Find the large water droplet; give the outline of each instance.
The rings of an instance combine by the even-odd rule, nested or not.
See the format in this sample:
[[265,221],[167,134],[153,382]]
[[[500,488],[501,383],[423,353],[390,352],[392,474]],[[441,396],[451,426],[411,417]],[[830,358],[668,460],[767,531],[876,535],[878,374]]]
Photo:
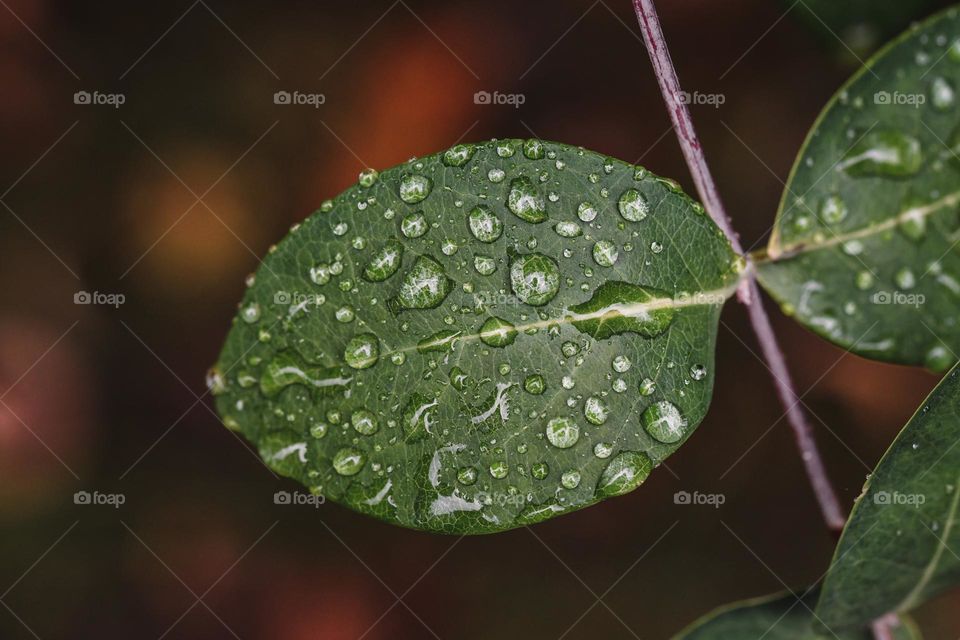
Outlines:
[[618,209],[622,217],[629,221],[635,222],[643,220],[648,214],[649,210],[649,204],[644,194],[634,188],[630,188],[623,192],[618,201]]
[[491,243],[498,239],[502,233],[503,225],[499,218],[485,205],[478,205],[471,210],[468,216],[468,222],[469,228],[473,236],[478,240],[485,243]]
[[339,367],[329,368],[305,366],[291,352],[280,352],[266,366],[260,380],[260,389],[265,396],[271,397],[277,394],[289,385],[298,384],[325,392],[342,392],[349,384],[352,378],[345,376]]
[[481,341],[485,344],[495,347],[503,347],[512,344],[515,340],[518,333],[513,324],[501,318],[492,316],[485,321],[480,330],[479,336]]
[[650,436],[663,443],[675,443],[683,437],[687,425],[687,421],[678,408],[672,403],[668,401],[660,401],[651,405],[642,413],[641,420],[645,429]]
[[359,177],[359,185],[362,187],[368,188],[374,185],[379,177],[379,173],[375,169],[369,168],[360,172]]
[[497,270],[496,261],[491,257],[483,255],[475,255],[474,260],[474,267],[477,272],[482,275],[491,275]]
[[453,167],[463,167],[473,156],[476,149],[474,145],[470,144],[458,144],[445,151],[442,158],[444,164]]
[[612,267],[616,262],[619,256],[617,248],[613,242],[606,240],[600,240],[594,244],[592,254],[595,262],[599,265],[605,267]]
[[415,174],[406,174],[401,179],[399,187],[399,196],[405,203],[414,204],[423,201],[430,193],[432,189],[432,180],[426,176]]
[[566,449],[575,445],[579,439],[580,435],[580,430],[578,425],[570,419],[566,417],[558,417],[550,420],[547,425],[546,430],[546,436],[548,441],[557,448]]
[[418,238],[424,235],[428,231],[428,226],[425,215],[421,212],[416,212],[406,215],[401,221],[401,231],[406,238]]
[[582,202],[578,207],[577,214],[580,220],[587,222],[593,221],[598,215],[597,209],[589,202]]
[[596,491],[597,496],[602,498],[622,495],[631,491],[640,485],[649,475],[652,469],[652,463],[649,457],[644,453],[631,451],[625,451],[613,458],[601,474]]
[[334,469],[340,476],[351,476],[355,475],[361,470],[365,463],[366,459],[362,452],[357,449],[350,447],[346,447],[339,450],[334,456],[332,463]]
[[372,257],[364,269],[363,274],[364,278],[372,282],[381,282],[386,280],[397,272],[401,264],[403,250],[403,246],[397,240],[390,240],[375,254]]
[[591,396],[584,402],[584,415],[587,421],[595,425],[601,425],[606,422],[609,415],[609,408],[605,401],[598,396]]
[[372,435],[378,431],[379,425],[376,417],[372,412],[362,409],[353,412],[351,416],[351,423],[355,431],[363,435]]
[[447,352],[452,350],[455,340],[459,337],[462,332],[458,330],[449,329],[441,330],[418,342],[417,349],[418,353],[437,352]]
[[535,139],[527,139],[523,145],[523,154],[529,159],[535,160],[544,158],[545,154],[545,149],[542,141]]
[[441,264],[431,257],[423,255],[418,257],[414,264],[404,276],[399,293],[396,299],[399,306],[405,309],[425,309],[438,307],[450,292],[452,285]]
[[530,179],[522,176],[511,181],[507,202],[508,209],[514,214],[525,221],[533,223],[540,223],[547,219],[544,199]]
[[617,334],[631,332],[649,338],[662,334],[669,326],[675,314],[672,298],[666,293],[624,282],[612,281],[600,285],[588,301],[571,307],[573,325],[579,330],[597,339],[605,339]]
[[922,156],[921,145],[918,139],[900,131],[872,130],[866,134],[845,154],[844,159],[837,166],[853,176],[876,176],[905,177],[915,174],[922,166]]
[[433,433],[436,410],[439,404],[438,400],[419,393],[414,393],[403,410],[402,426],[406,442],[415,442]]
[[524,381],[524,387],[525,391],[533,395],[539,395],[543,393],[545,389],[545,381],[542,375],[538,374],[533,374],[526,377]]
[[581,475],[579,471],[571,470],[562,474],[561,479],[561,485],[567,489],[573,489],[580,485]]
[[344,354],[344,358],[347,365],[355,369],[365,369],[374,366],[379,358],[379,342],[376,336],[370,333],[364,333],[356,336],[348,342]]
[[539,253],[534,253],[518,257],[512,264],[510,272],[512,290],[519,300],[527,304],[538,306],[545,304],[555,297],[559,290],[560,280],[560,272],[557,263],[551,258]]

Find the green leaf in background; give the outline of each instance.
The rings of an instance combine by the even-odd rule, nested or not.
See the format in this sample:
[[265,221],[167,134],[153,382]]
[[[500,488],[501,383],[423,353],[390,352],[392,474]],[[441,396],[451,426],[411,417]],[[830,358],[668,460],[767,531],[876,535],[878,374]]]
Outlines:
[[867,482],[852,512],[836,551],[817,609],[818,616],[829,626],[857,625],[884,613],[908,611],[947,588],[960,583],[960,524],[957,520],[960,496],[960,369],[955,367],[927,399],[890,447]]
[[684,442],[703,418],[711,397],[715,338],[721,305],[735,289],[743,263],[702,209],[672,183],[640,168],[577,148],[534,140],[504,140],[453,148],[379,173],[371,172],[300,225],[267,256],[246,293],[210,381],[223,422],[255,443],[268,466],[334,501],[398,525],[448,533],[492,532],[531,523],[635,489],[661,461]]
[[[675,640],[873,640],[874,636],[868,628],[852,631],[815,631],[814,626],[815,617],[811,612],[818,596],[815,589],[803,594],[799,599],[792,594],[780,594],[738,602],[719,608],[700,619],[674,637]],[[894,640],[921,640],[920,632],[909,618],[900,618],[899,625],[892,630]]]
[[818,34],[824,43],[849,59],[851,63],[859,65],[858,57],[865,57],[886,40],[898,34],[914,20],[924,17],[940,6],[948,4],[942,0],[902,0],[888,1],[866,0],[781,0],[780,4],[790,9],[791,15],[803,22]]
[[758,256],[758,275],[765,288],[800,322],[838,345],[866,357],[945,370],[955,359],[953,352],[960,349],[960,253],[956,244],[960,237],[960,98],[960,15],[952,9],[913,29],[886,47],[831,100],[815,124],[789,178],[766,255]]

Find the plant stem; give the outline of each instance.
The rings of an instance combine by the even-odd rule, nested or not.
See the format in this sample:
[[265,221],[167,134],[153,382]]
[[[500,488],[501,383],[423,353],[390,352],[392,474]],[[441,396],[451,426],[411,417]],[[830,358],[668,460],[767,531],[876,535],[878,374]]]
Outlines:
[[872,631],[876,640],[894,640],[893,630],[900,625],[899,618],[894,614],[888,614],[875,620],[871,625]]
[[826,524],[831,531],[838,532],[842,530],[846,520],[820,455],[811,426],[802,409],[769,319],[763,307],[750,258],[744,251],[725,211],[690,116],[662,31],[653,0],[633,0],[634,7],[653,68],[687,164],[690,170],[697,190],[709,215],[729,240],[734,251],[749,261],[739,298],[747,305],[750,320],[771,373],[788,421],[792,428],[804,466]]

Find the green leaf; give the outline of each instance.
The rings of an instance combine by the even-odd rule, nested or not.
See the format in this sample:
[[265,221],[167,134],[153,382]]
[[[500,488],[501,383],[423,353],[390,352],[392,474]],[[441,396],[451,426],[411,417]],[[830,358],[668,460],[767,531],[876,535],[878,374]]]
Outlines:
[[[851,631],[816,631],[814,627],[815,617],[812,610],[817,598],[817,590],[810,590],[799,597],[789,593],[769,596],[734,603],[714,610],[675,636],[674,640],[772,640],[873,640],[873,635],[867,628]],[[901,617],[892,634],[895,640],[920,640],[921,636],[911,619]]]
[[804,325],[838,345],[866,357],[945,370],[955,359],[953,352],[960,348],[960,253],[955,245],[960,236],[960,139],[958,97],[960,86],[960,15],[955,7],[912,29],[884,48],[832,98],[812,129],[789,178],[766,254],[758,257],[758,275],[765,288]]
[[861,64],[857,57],[867,55],[880,44],[899,33],[910,24],[912,20],[925,17],[940,4],[937,0],[897,0],[893,2],[878,2],[874,0],[805,0],[799,3],[794,0],[782,0],[780,4],[791,11],[791,15],[805,23],[818,34],[823,43],[849,58],[851,63]]
[[932,393],[889,448],[868,480],[845,528],[826,579],[817,612],[826,624],[833,626],[856,625],[889,611],[908,611],[947,588],[960,583],[960,524],[957,520],[960,497],[960,382],[960,369],[955,367]]
[[246,294],[210,381],[223,422],[252,440],[269,466],[336,502],[401,526],[452,533],[490,532],[528,524],[633,490],[694,431],[708,407],[713,381],[714,344],[721,305],[735,289],[743,264],[708,216],[673,183],[634,166],[580,149],[536,140],[505,140],[457,147],[377,174],[365,171],[359,183],[327,203],[268,254]]

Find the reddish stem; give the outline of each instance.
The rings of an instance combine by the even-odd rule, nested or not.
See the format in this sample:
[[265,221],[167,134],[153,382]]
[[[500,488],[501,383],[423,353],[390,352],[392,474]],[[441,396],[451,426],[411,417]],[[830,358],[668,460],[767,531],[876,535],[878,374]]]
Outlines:
[[[750,320],[771,373],[788,421],[793,430],[805,469],[827,527],[836,533],[842,530],[846,520],[824,465],[810,424],[803,411],[768,316],[762,305],[752,266],[748,266],[739,297],[747,306]],[[694,128],[662,31],[653,0],[633,0],[646,47],[685,159],[690,170],[697,190],[711,218],[728,238],[734,251],[748,260],[726,213]]]

